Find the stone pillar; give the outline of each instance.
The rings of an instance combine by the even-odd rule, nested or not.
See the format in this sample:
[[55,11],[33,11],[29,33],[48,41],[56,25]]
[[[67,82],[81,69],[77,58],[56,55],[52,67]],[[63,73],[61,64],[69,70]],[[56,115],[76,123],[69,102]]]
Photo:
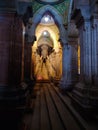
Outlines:
[[[80,103],[81,105],[81,109],[82,107],[84,110],[84,106],[88,108],[90,108],[89,105],[89,90],[91,86],[92,80],[91,65],[91,32],[90,19],[84,19],[81,14],[79,9],[77,12],[78,18],[79,19],[75,19],[76,21],[75,20],[78,29],[79,31],[80,52],[80,79],[79,83],[76,84],[74,89],[73,92],[73,98],[76,102],[77,98]],[[75,17],[76,18],[77,16]]]
[[60,39],[59,40],[61,44],[62,48],[62,54],[63,52],[62,57],[62,76],[59,84],[60,88],[60,89],[64,91],[65,89],[65,91],[70,89],[71,83],[71,47],[72,46],[68,45],[68,35],[66,30],[64,26],[62,24],[59,26],[60,30]]
[[18,85],[21,83],[22,77],[22,67],[25,67],[23,66],[22,66],[22,62],[24,62],[22,58],[22,54],[23,48],[24,47],[23,44],[23,30],[21,17],[20,19],[18,16],[13,16],[15,17],[12,25],[12,33],[11,31],[12,42],[10,48],[10,75],[9,80],[10,78],[10,84],[15,85],[15,84]]
[[25,43],[25,47],[24,56],[24,79],[31,79],[31,69],[32,55],[32,44],[30,43]]
[[63,45],[63,49],[62,52],[63,50],[62,61],[62,77],[60,83],[60,88],[63,90],[69,90],[71,88],[72,82],[72,73],[71,75],[72,66],[71,61],[72,57],[73,49],[70,45],[66,44]]
[[31,96],[33,93],[33,91],[32,91],[35,84],[35,80],[34,75],[32,69],[33,69],[32,66],[33,62],[32,64],[32,46],[34,42],[36,39],[35,35],[34,37],[33,35],[32,38],[33,40],[28,42],[28,37],[26,40],[25,38],[24,51],[24,80],[28,86],[30,94]]
[[[36,36],[32,36],[32,40],[29,39],[29,34],[25,40],[25,44],[24,47],[25,45],[24,56],[24,78],[27,79],[32,79],[33,74],[32,71],[32,44],[33,46],[35,39],[36,41]],[[30,35],[31,35],[31,34],[30,33]]]
[[78,80],[79,79],[78,70],[78,46],[79,42],[78,44],[78,38],[79,34],[75,24],[74,21],[70,21],[69,25],[68,26],[68,44],[73,48],[72,51],[71,63],[72,69],[71,70],[72,78],[72,82],[73,88],[74,86]]
[[81,50],[84,54],[84,66],[83,64],[84,68],[84,79],[86,84],[91,84],[92,83],[92,79],[91,66],[91,53],[92,55],[91,48],[91,26],[90,19],[85,19],[84,24],[84,30],[82,30],[83,32],[83,43],[81,43],[81,40],[80,43],[81,44],[83,44],[83,49],[84,47],[83,51]]
[[25,63],[24,62],[25,70],[24,71],[25,79],[30,79],[31,81],[33,76],[34,78],[34,72],[33,74],[34,71],[32,65],[33,67],[32,63],[33,65],[32,58],[32,47],[34,43],[35,40],[36,42],[35,29],[37,25],[36,24],[38,23],[32,23],[32,18],[28,20],[31,20],[29,21],[28,22],[25,28],[25,61],[24,59]]
[[[2,11],[0,9],[0,73],[1,71],[0,78],[0,117],[0,121],[4,121],[6,128],[7,126],[7,124],[12,127],[13,121],[16,125],[23,112],[24,112],[24,108],[26,108],[27,102],[27,94],[28,96],[27,88],[25,84],[21,84],[21,76],[22,58],[22,20],[18,17],[16,16],[16,12],[14,11],[8,11],[10,10],[4,11],[6,10]],[[9,119],[10,117],[10,121]],[[15,128],[15,125],[14,126]]]
[[97,46],[98,42],[98,36],[97,38],[98,34],[98,14],[95,14],[92,18],[91,32],[92,36],[92,80],[94,81],[92,81],[95,86],[97,86],[98,84],[98,54],[97,56],[98,52],[98,44]]
[[80,44],[80,79],[81,81],[86,83],[87,84],[91,84],[92,82],[91,66],[91,38],[90,40],[91,36],[91,32],[90,19],[85,19],[83,24],[79,27],[79,38],[80,42],[79,40]]
[[[94,85],[95,81],[95,77],[97,76],[97,58],[97,36],[97,32],[95,28],[94,27],[96,26],[92,26],[90,17],[85,17],[88,16],[85,11],[85,13],[84,18],[81,14],[81,12],[82,11],[78,10],[77,11],[73,16],[72,18],[74,18],[78,29],[79,31],[80,49],[80,80],[75,86],[73,92],[73,101],[72,101],[76,107],[77,108],[84,113],[84,115],[88,114],[94,116],[98,108],[98,90]],[[93,19],[92,24],[94,21]],[[92,112],[93,114],[93,115],[91,114]]]
[[11,23],[12,25],[14,15],[10,13],[9,14],[3,13],[0,12],[0,73],[1,71],[0,78],[0,86],[6,86],[8,85],[9,69],[9,58],[10,60],[9,53],[10,53],[9,51],[11,39],[10,34],[11,36]]
[[[77,56],[78,58],[77,53],[77,39],[78,31],[76,29],[74,22],[72,21],[68,27],[68,38],[66,36],[65,39],[67,38],[68,40],[68,43],[65,42],[67,41],[63,41],[63,43],[61,43],[62,45],[62,50],[63,48],[62,53],[63,51],[62,60],[62,77],[60,83],[60,88],[66,91],[66,90],[70,90],[76,82],[77,80],[78,75]],[[62,42],[62,40],[60,41]],[[67,44],[64,44],[65,43]]]
[[92,18],[91,23],[92,23],[91,26],[91,36],[92,50],[92,58],[91,56],[92,60],[92,85],[89,91],[89,95],[90,105],[93,107],[95,116],[97,111],[98,113],[98,13],[95,13]]

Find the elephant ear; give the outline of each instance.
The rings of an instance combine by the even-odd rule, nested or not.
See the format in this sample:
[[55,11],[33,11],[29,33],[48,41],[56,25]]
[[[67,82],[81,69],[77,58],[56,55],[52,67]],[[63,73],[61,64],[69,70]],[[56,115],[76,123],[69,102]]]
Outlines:
[[36,49],[37,55],[38,53],[41,57],[41,48],[40,47]]

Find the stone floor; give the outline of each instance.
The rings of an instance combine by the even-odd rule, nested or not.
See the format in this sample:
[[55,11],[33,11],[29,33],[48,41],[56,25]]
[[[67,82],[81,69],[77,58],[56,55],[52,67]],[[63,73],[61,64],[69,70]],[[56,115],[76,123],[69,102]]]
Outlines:
[[72,105],[72,101],[69,95],[68,94],[62,95],[59,91],[58,87],[55,86],[51,83],[37,83],[34,89],[34,91],[36,94],[36,98],[32,98],[31,104],[32,112],[29,112],[25,113],[20,130],[98,130],[98,126],[97,121],[91,120],[93,121],[87,121],[81,116],[79,114],[73,107]]
[[6,129],[13,130],[98,130],[98,118],[96,115],[96,119],[83,118],[80,114],[73,106],[72,93],[70,92],[65,94],[60,91],[58,87],[57,87],[52,83],[46,83],[40,82],[35,85],[30,104],[26,107],[29,108],[31,108],[25,110],[22,115],[13,111],[9,110],[8,111],[2,110],[5,112],[1,112],[0,110],[0,130],[8,130]]

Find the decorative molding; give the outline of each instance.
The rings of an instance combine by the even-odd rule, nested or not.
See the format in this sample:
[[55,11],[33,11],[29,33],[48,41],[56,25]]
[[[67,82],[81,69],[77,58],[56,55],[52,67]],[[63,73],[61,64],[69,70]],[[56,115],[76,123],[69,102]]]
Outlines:
[[36,0],[37,2],[41,4],[46,4],[44,5],[48,4],[52,5],[59,4],[65,1],[66,0],[57,0],[52,2],[48,2],[47,0],[47,2],[42,0]]
[[31,36],[27,34],[26,33],[25,38],[26,43],[30,43],[29,44],[31,43],[33,47],[34,41],[36,41],[36,36],[35,35]]
[[75,11],[74,9],[71,17],[72,21],[74,18],[75,23],[77,27],[77,28],[81,26],[82,23],[83,25],[84,20],[83,15],[82,17],[81,10],[79,9],[75,9]]
[[[64,23],[67,24],[68,18],[68,14],[69,4],[69,0],[65,0],[67,1],[64,1],[61,3],[53,5],[51,5],[49,6],[53,6],[53,8],[55,8],[60,14],[60,16],[61,14],[64,19]],[[50,4],[45,4],[45,5],[41,3],[39,3],[36,1],[34,2],[32,2],[33,13],[35,14],[38,10],[45,6],[47,6]]]
[[74,21],[71,21],[68,26],[68,36],[71,37],[78,37],[79,34],[78,29],[77,29],[75,24]]
[[33,24],[31,23],[31,19],[33,16],[32,6],[28,6],[25,13],[24,14],[22,18],[23,20],[23,22],[25,26],[29,23],[29,24]]

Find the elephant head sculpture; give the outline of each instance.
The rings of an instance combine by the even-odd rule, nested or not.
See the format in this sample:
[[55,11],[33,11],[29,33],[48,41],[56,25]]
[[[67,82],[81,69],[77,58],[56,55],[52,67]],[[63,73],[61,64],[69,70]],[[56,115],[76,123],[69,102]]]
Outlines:
[[47,58],[53,51],[53,41],[51,37],[49,32],[48,31],[44,31],[38,40],[37,45],[37,53],[42,57],[43,61],[44,62],[45,62]]

